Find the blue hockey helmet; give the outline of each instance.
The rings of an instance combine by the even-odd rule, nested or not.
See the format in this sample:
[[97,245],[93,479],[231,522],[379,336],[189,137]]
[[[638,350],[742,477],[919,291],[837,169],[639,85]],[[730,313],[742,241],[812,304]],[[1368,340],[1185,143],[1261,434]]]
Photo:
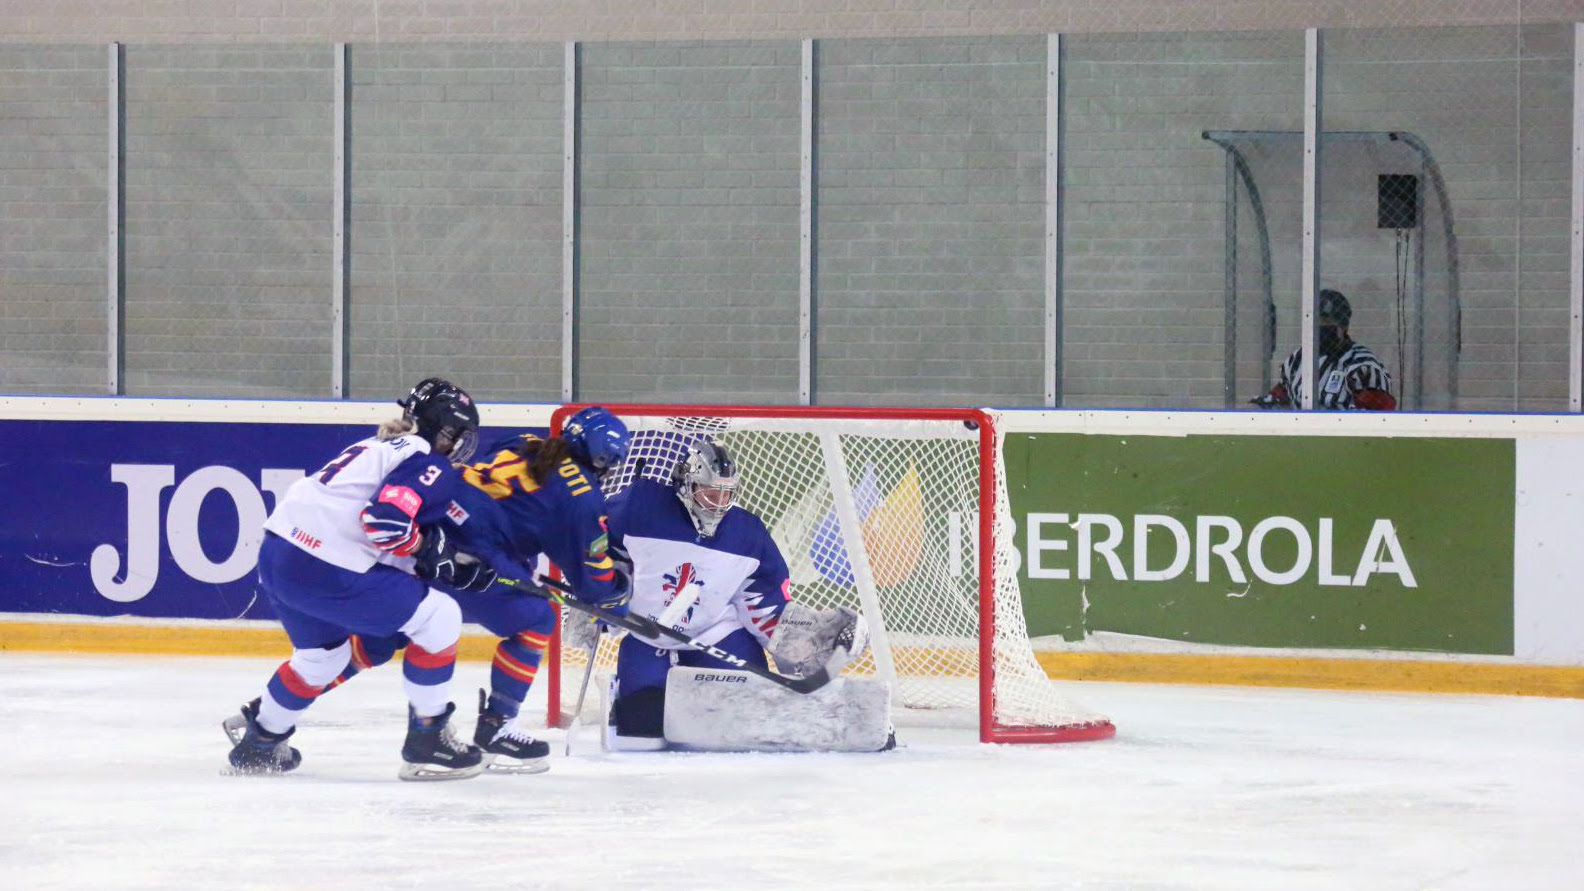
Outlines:
[[444,379],[434,377],[425,379],[413,387],[407,396],[396,401],[404,410],[404,418],[415,426],[419,436],[429,443],[436,453],[446,456],[454,462],[463,463],[474,453],[478,440],[479,412],[472,399],[465,391]]
[[602,474],[623,463],[631,443],[631,435],[624,422],[606,408],[599,406],[588,406],[571,415],[562,426],[561,438],[566,442],[573,457],[578,461],[591,467],[598,473]]

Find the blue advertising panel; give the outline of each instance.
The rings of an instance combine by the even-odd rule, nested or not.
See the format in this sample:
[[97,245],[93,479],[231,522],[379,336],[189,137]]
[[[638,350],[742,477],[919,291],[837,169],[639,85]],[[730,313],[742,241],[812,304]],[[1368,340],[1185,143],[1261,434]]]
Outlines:
[[[292,482],[337,456],[345,446],[373,433],[370,424],[319,424],[0,420],[0,441],[6,444],[0,489],[9,508],[0,518],[0,611],[170,618],[274,618],[259,592],[254,571],[264,518]],[[480,431],[484,443],[513,430],[495,429]]]

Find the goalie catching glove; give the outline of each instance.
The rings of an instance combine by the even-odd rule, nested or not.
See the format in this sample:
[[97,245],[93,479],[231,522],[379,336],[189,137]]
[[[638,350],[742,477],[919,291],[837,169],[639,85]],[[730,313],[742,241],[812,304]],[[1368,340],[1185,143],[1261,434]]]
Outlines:
[[806,677],[821,669],[834,676],[850,661],[867,651],[870,637],[867,622],[862,615],[846,607],[817,610],[793,602],[781,614],[770,649],[779,670],[785,674]]
[[422,530],[422,541],[414,554],[416,560],[415,571],[420,578],[434,581],[461,590],[476,593],[484,592],[493,584],[497,576],[496,571],[473,556],[460,551],[442,526],[432,526]]

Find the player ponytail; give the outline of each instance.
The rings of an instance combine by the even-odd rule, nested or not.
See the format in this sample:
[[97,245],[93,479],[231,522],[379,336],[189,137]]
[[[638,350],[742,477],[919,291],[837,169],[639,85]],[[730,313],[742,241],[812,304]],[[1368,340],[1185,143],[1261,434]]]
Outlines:
[[571,451],[567,442],[560,437],[542,439],[531,434],[524,434],[519,442],[514,444],[510,449],[524,458],[528,466],[529,475],[537,482],[544,484],[554,469],[571,456]]
[[377,438],[382,441],[394,439],[412,432],[416,429],[415,425],[404,417],[396,417],[381,423],[377,432]]

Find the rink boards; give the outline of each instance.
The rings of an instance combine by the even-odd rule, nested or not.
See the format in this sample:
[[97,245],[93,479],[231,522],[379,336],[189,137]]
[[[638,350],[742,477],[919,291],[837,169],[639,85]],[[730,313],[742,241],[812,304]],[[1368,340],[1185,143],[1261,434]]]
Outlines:
[[[1007,471],[1028,621],[1042,662],[1053,677],[1504,692],[1584,696],[1583,549],[1573,546],[1584,520],[1584,418],[1568,415],[1410,415],[1101,411],[1007,411]],[[285,486],[396,411],[388,402],[8,398],[0,401],[0,428],[14,461],[0,468],[0,489],[18,509],[0,523],[0,649],[217,654],[284,654],[285,642],[252,583],[260,520]],[[497,432],[545,428],[554,405],[486,405],[483,424]],[[494,640],[471,634],[461,647],[464,658],[488,658]]]

